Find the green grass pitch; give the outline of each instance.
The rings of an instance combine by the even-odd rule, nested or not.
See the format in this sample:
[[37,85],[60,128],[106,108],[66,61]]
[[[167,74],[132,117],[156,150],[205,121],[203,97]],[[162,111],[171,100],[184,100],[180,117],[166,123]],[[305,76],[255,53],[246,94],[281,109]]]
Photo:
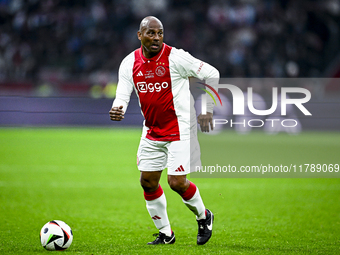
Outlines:
[[[10,129],[4,128],[0,130],[0,254],[49,254],[40,244],[39,235],[41,227],[50,220],[63,220],[71,226],[75,237],[70,248],[64,252],[68,254],[340,254],[340,179],[292,178],[192,178],[199,188],[206,206],[215,213],[215,221],[212,239],[204,246],[196,246],[197,225],[194,216],[183,204],[180,197],[170,190],[163,174],[161,183],[167,197],[169,218],[176,236],[176,244],[152,247],[146,245],[157,231],[146,210],[142,189],[139,184],[139,173],[136,167],[136,153],[141,132],[139,129],[63,128]],[[340,163],[340,133],[303,133],[297,136],[282,135],[270,136],[260,133],[255,133],[248,135],[237,135],[232,132],[226,132],[217,142],[225,144],[226,158],[236,165],[245,164],[249,165],[264,162],[273,164]],[[219,156],[206,146],[207,140],[216,138],[200,135],[202,143],[202,153],[210,157]]]

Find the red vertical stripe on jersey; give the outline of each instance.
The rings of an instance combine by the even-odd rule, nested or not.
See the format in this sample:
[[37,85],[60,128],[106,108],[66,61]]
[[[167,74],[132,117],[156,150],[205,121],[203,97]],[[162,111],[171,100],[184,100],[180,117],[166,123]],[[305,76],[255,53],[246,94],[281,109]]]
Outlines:
[[142,53],[142,48],[135,51],[135,60],[133,70],[133,79],[141,107],[145,120],[145,126],[149,128],[146,137],[151,140],[168,141],[173,141],[180,140],[180,137],[178,121],[174,106],[172,90],[172,85],[169,66],[169,56],[172,48],[164,43],[162,49],[155,57],[149,59],[145,58]]
[[158,189],[156,191],[152,192],[145,192],[144,190],[144,196],[145,200],[149,200],[148,201],[154,200],[160,197],[163,193],[163,191],[160,185],[159,185]]

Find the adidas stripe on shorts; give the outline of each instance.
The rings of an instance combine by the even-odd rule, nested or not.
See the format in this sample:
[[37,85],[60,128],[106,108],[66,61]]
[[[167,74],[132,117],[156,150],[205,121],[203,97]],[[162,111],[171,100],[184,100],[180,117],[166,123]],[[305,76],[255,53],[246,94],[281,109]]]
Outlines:
[[201,166],[200,157],[200,148],[198,143],[197,138],[175,141],[156,141],[148,139],[149,138],[142,137],[139,146],[137,154],[137,166],[140,171],[161,171],[168,167],[168,175],[185,175],[190,173],[190,167],[194,170],[197,166]]

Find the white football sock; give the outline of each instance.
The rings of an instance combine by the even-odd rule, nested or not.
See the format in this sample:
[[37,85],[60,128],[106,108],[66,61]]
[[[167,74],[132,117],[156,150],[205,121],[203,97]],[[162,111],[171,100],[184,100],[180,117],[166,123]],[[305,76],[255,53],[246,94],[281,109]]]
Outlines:
[[187,191],[183,194],[182,195],[182,199],[184,203],[196,216],[197,220],[204,219],[206,218],[205,212],[206,213],[205,207],[201,197],[198,189],[195,184],[194,184],[191,182],[189,187]]
[[166,209],[167,205],[166,199],[164,193],[161,196],[153,200],[146,200],[146,206],[149,213],[157,229],[161,232],[168,236],[171,236],[172,232],[169,221]]

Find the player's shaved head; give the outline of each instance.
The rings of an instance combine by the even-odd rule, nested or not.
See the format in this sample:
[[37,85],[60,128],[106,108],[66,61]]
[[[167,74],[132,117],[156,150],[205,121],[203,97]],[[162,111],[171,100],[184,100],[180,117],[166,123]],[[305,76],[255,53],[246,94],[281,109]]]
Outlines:
[[158,28],[163,29],[163,26],[161,21],[157,18],[153,16],[148,16],[146,17],[141,21],[139,29],[140,33],[143,30],[148,28],[152,26],[158,26]]
[[143,51],[143,55],[147,58],[151,58],[156,55],[157,55],[160,50],[162,49],[163,43],[163,26],[160,20],[153,16],[147,16],[141,21],[139,30],[137,33],[138,38],[141,42],[142,47]]

